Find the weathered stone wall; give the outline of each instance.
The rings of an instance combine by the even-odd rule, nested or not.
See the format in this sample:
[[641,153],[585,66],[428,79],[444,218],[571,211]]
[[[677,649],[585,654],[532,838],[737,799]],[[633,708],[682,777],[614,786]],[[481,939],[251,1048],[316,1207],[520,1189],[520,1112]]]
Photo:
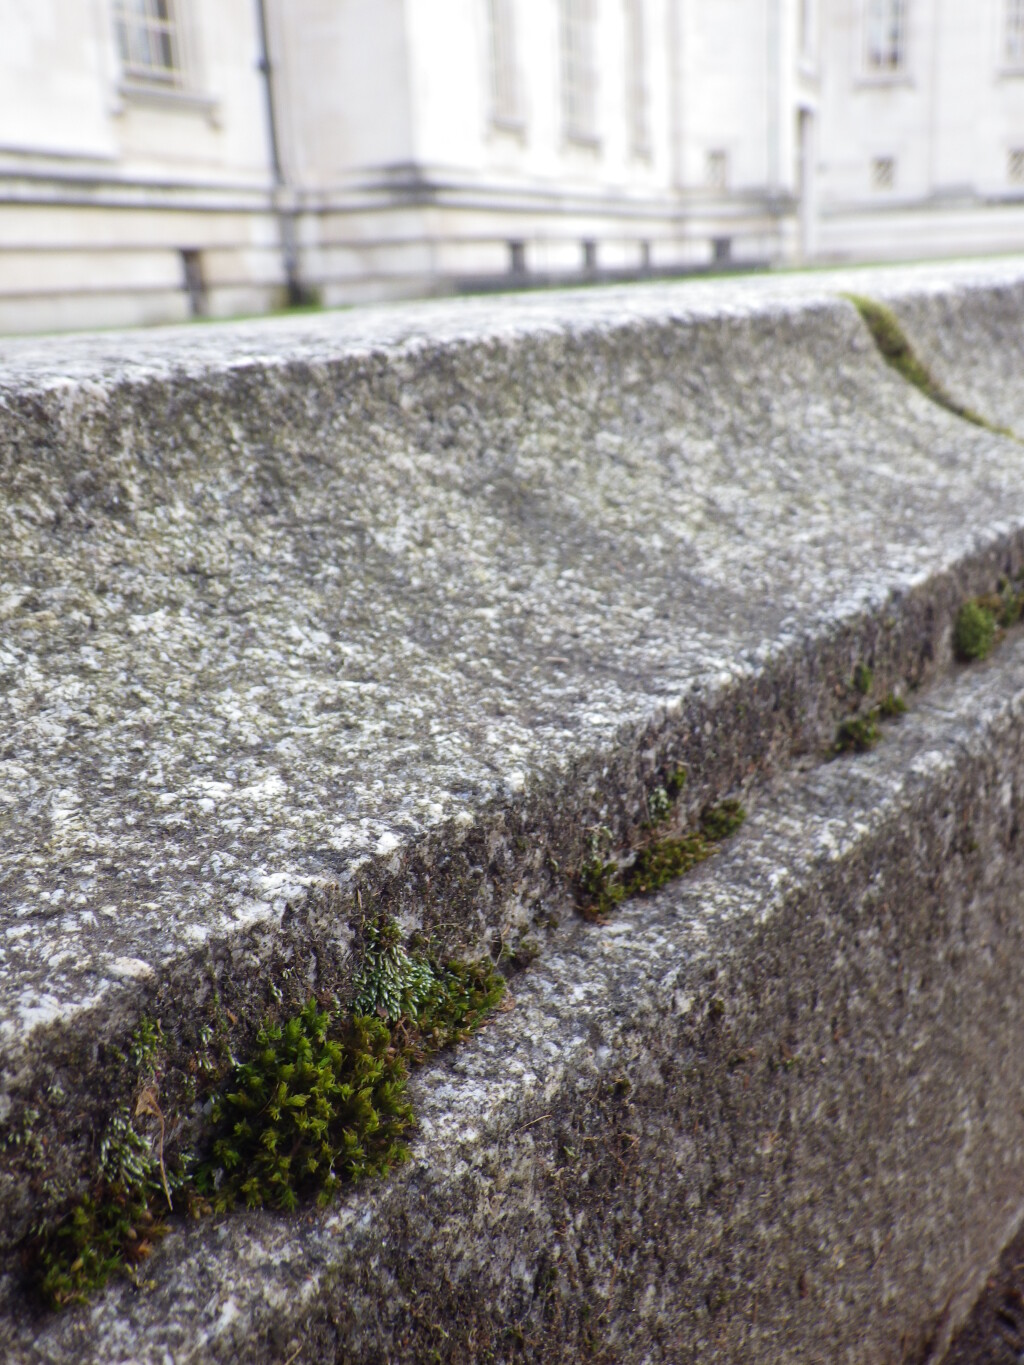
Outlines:
[[[951,668],[950,630],[958,605],[1024,565],[1024,446],[945,412],[884,365],[845,290],[885,297],[948,388],[997,426],[1013,426],[1024,389],[1008,365],[1022,266],[1007,262],[943,281],[934,271],[616,291],[149,336],[4,346],[0,405],[3,575],[0,1076],[8,1141],[0,1173],[11,1359],[285,1359],[306,1331],[312,1358],[572,1359],[913,1360],[957,1318],[1014,1224],[1024,1137],[1016,1056],[1020,661],[1014,643],[974,674]],[[33,1220],[79,1185],[111,1107],[132,1098],[114,1060],[142,1014],[162,1022],[170,1067],[184,1065],[215,1014],[242,1049],[268,1008],[346,988],[360,897],[465,949],[539,940],[540,962],[514,981],[515,1009],[417,1080],[421,1126],[411,1168],[378,1191],[353,1190],[332,1213],[294,1223],[250,1217],[171,1237],[151,1262],[159,1290],[141,1298],[114,1291],[85,1316],[26,1324],[12,1254]],[[575,920],[571,885],[598,828],[622,847],[646,820],[648,794],[680,765],[689,771],[683,815],[738,792],[757,815],[710,869],[596,927]],[[822,765],[860,662],[909,698],[912,713],[874,755]]]

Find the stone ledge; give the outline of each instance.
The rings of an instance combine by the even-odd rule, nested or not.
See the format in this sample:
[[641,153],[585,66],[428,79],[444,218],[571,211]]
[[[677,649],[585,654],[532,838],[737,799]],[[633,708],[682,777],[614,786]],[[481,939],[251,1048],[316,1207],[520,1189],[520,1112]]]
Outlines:
[[[3,806],[0,859],[6,970],[0,993],[4,1105],[41,1107],[41,1129],[86,1146],[113,1099],[100,1086],[104,1045],[118,1045],[143,1010],[197,1022],[213,996],[250,1023],[281,984],[299,994],[346,980],[352,886],[361,882],[409,927],[455,921],[475,940],[521,933],[567,894],[563,872],[579,864],[595,823],[626,836],[660,770],[685,763],[694,807],[828,741],[856,661],[870,657],[881,680],[920,680],[948,652],[947,625],[959,599],[1021,563],[1021,450],[936,410],[883,366],[849,304],[769,300],[730,281],[711,315],[712,292],[689,314],[646,293],[632,316],[614,300],[555,302],[509,340],[351,348],[334,362],[268,358],[241,366],[229,340],[224,366],[106,384],[93,377],[7,396],[4,454],[11,498],[0,511],[5,596]],[[29,1210],[17,1172],[1,1179],[7,1236],[18,1236]],[[74,1107],[53,1110],[38,1098],[55,1077]]]
[[[191,332],[145,339],[62,342],[45,364],[37,344],[1,348],[11,365],[0,398],[0,458],[9,500],[0,510],[4,746],[0,753],[0,919],[6,970],[0,988],[0,1118],[14,1124],[36,1105],[56,1187],[69,1188],[118,1096],[105,1089],[105,1059],[144,1012],[160,1017],[181,1056],[216,995],[250,1032],[272,994],[343,988],[350,965],[352,893],[360,885],[410,928],[448,923],[475,945],[511,939],[568,908],[568,880],[596,823],[627,839],[661,775],[685,764],[691,808],[761,782],[828,744],[858,662],[872,662],[879,686],[929,681],[949,660],[949,626],[958,603],[1024,563],[1023,450],[940,412],[883,366],[851,306],[834,298],[849,276],[747,282],[366,314],[349,320]],[[41,1208],[40,1192],[8,1158],[0,1174],[1,1244],[9,1250]],[[942,290],[935,269],[866,283],[905,315],[917,293]],[[985,270],[972,287],[1013,290],[1020,263]]]
[[684,882],[596,927],[575,923],[517,987],[515,1008],[416,1084],[420,1126],[411,1165],[382,1185],[354,1191],[331,1211],[290,1219],[250,1215],[172,1235],[151,1259],[152,1291],[114,1290],[89,1310],[41,1325],[6,1323],[4,1343],[11,1361],[283,1360],[300,1344],[309,1359],[475,1362],[484,1359],[648,1361],[922,1361],[962,1314],[1018,1215],[1024,1167],[1024,1097],[1017,1060],[1024,1035],[1024,952],[1019,825],[1024,813],[1024,642],[1017,640],[995,661],[935,687],[871,755],[826,765],[779,782],[726,851]]

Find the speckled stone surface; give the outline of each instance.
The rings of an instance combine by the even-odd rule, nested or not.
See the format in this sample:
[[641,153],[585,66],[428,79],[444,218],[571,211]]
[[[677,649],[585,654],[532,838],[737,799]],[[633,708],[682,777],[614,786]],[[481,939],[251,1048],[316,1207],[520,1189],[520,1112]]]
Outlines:
[[89,1310],[39,1324],[7,1322],[6,1358],[36,1362],[111,1361],[377,1361],[836,1362],[921,1361],[962,1309],[1020,1211],[1024,1181],[1024,969],[1020,824],[1024,814],[1024,640],[1016,638],[996,658],[924,693],[874,753],[819,766],[774,784],[739,835],[711,863],[656,898],[630,904],[605,926],[566,925],[547,955],[517,981],[514,1008],[414,1084],[421,1125],[411,1164],[383,1185],[355,1191],[329,1212],[295,1219],[243,1216],[173,1234],[149,1262],[152,1290],[115,1289]]
[[906,290],[891,275],[866,272],[867,278],[849,287],[890,303],[918,354],[949,394],[992,424],[1024,437],[1024,280],[1011,269],[992,273],[989,266],[980,266],[975,273],[969,268],[945,282],[933,276],[918,289]]
[[688,767],[690,807],[757,784],[802,754],[819,753],[850,701],[854,663],[871,661],[880,686],[926,680],[947,660],[955,605],[1024,561],[1024,447],[956,420],[907,387],[881,361],[842,289],[883,294],[901,310],[943,288],[1014,290],[1024,263],[649,287],[376,310],[331,317],[0,346],[0,1125],[22,1134],[29,1109],[47,1170],[27,1176],[22,1143],[0,1158],[0,1248],[14,1246],[53,1190],[74,1186],[114,1102],[109,1061],[143,1011],[158,1018],[183,1057],[212,1009],[229,1010],[243,1040],[271,999],[342,987],[350,967],[354,893],[376,898],[408,926],[446,927],[469,944],[507,942],[564,909],[595,825],[624,840],[644,817],[646,792],[680,763]]

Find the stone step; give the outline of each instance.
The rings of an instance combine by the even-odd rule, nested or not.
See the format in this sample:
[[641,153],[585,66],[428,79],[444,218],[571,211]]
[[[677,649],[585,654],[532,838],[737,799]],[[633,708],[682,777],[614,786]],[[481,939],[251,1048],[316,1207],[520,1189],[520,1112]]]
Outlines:
[[[0,1250],[10,1257],[34,1222],[83,1186],[110,1113],[133,1096],[121,1062],[141,1018],[161,1023],[168,1067],[194,1059],[207,1026],[230,1018],[229,1041],[242,1052],[267,1011],[348,987],[360,903],[475,952],[535,936],[555,952],[595,830],[626,846],[646,817],[650,793],[683,766],[689,815],[730,793],[747,793],[829,746],[838,721],[857,701],[852,672],[870,663],[878,692],[927,683],[948,667],[956,608],[1024,564],[1021,444],[951,417],[885,366],[851,303],[849,276],[818,276],[378,310],[334,318],[1,346],[0,415],[3,747],[0,751],[0,1116],[7,1133],[0,1169]],[[914,299],[942,292],[936,271],[872,272],[872,285],[912,330]],[[1024,263],[948,271],[947,292],[1019,290]],[[969,309],[950,310],[957,326],[981,326]]]
[[872,753],[794,771],[767,787],[745,827],[718,856],[655,897],[626,903],[608,924],[566,923],[536,965],[516,981],[514,1007],[414,1081],[419,1122],[411,1163],[385,1182],[352,1190],[327,1211],[286,1218],[252,1213],[175,1230],[148,1262],[149,1290],[115,1287],[86,1312],[6,1328],[6,1359],[48,1361],[354,1360],[839,1361],[921,1360],[958,1318],[1020,1216],[1024,1183],[1024,917],[1021,913],[1024,799],[1024,638],[1011,640],[992,659],[929,688]]

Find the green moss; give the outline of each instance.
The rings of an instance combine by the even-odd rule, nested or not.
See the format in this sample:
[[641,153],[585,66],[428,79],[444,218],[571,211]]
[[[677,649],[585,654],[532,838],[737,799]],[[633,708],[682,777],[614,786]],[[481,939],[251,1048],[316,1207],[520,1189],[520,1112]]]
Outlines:
[[997,620],[992,611],[976,599],[963,604],[958,612],[954,625],[953,641],[955,656],[962,662],[984,659],[990,653],[996,639]]
[[313,1196],[327,1204],[342,1183],[384,1174],[408,1155],[401,1138],[414,1119],[405,1092],[407,1071],[404,1059],[392,1044],[391,1033],[381,1019],[358,1016],[343,1020],[310,1001],[300,1014],[282,1024],[267,1024],[259,1031],[253,1056],[235,1069],[224,1092],[214,1102],[211,1118],[214,1130],[211,1157],[198,1168],[195,1187],[220,1211],[242,1200],[250,1207],[266,1206],[287,1212],[302,1200]]
[[831,752],[835,755],[851,752],[865,752],[873,748],[882,737],[883,733],[879,721],[899,718],[906,710],[906,702],[890,691],[877,704],[866,711],[848,716],[841,721],[837,729]]
[[860,662],[854,667],[853,678],[853,688],[863,696],[867,696],[871,691],[873,684],[873,672],[870,667]]
[[647,799],[649,819],[652,825],[664,822],[670,816],[673,806],[673,800],[665,786],[659,785],[649,795]]
[[[101,1139],[98,1172],[90,1190],[55,1227],[42,1231],[30,1247],[29,1260],[36,1291],[46,1306],[56,1308],[84,1302],[116,1273],[129,1273],[150,1255],[154,1241],[165,1233],[168,1207],[160,1161],[145,1138],[134,1129],[127,1109],[117,1110]],[[179,1170],[169,1173],[175,1187],[185,1183]]]
[[880,701],[877,707],[878,714],[883,719],[894,719],[903,715],[907,709],[906,702],[891,691]]
[[393,920],[382,917],[365,924],[362,962],[353,980],[353,1010],[357,1015],[377,1015],[386,1020],[396,1020],[404,1016],[415,1018],[421,1005],[428,999],[434,983],[433,974],[425,958],[410,955],[402,945],[400,929]]
[[465,1041],[484,1021],[487,1016],[502,1000],[506,987],[504,978],[489,961],[472,962],[452,961],[444,967],[432,966],[436,982],[415,1021],[409,1021],[403,1027],[400,1042],[404,1055],[416,1063],[445,1047]]
[[47,1308],[56,1309],[87,1302],[113,1275],[129,1273],[149,1256],[155,1241],[167,1231],[166,1224],[153,1214],[163,1196],[158,1183],[137,1186],[99,1181],[58,1226],[30,1247],[30,1265],[36,1293]]
[[[144,1086],[134,1113],[160,1118],[160,1143],[157,1152],[135,1128],[127,1109],[116,1112],[101,1142],[99,1167],[90,1188],[59,1223],[38,1231],[26,1256],[31,1283],[40,1298],[52,1309],[85,1300],[115,1274],[131,1274],[165,1230],[172,1196],[196,1215],[242,1203],[287,1211],[312,1198],[326,1204],[342,1184],[384,1174],[408,1156],[403,1137],[415,1120],[406,1092],[408,1067],[469,1036],[502,999],[506,982],[491,962],[438,961],[404,949],[395,923],[380,916],[365,925],[365,954],[354,979],[356,1005],[373,1004],[372,1014],[308,1002],[296,1016],[263,1022],[247,1059],[235,1065],[210,1105],[208,1125],[193,1157],[166,1170],[163,1163],[164,1121],[153,1084]],[[133,1034],[128,1053],[140,1071],[147,1071],[163,1038],[158,1026],[147,1023]]]
[[660,836],[653,832],[633,853],[631,861],[593,859],[583,866],[576,885],[577,901],[585,918],[602,921],[625,899],[633,896],[649,894],[689,871],[713,854],[715,845],[735,833],[746,817],[739,801],[727,800],[705,811],[698,827],[677,836]]
[[128,1061],[138,1074],[152,1070],[155,1061],[164,1043],[164,1037],[160,1023],[144,1016],[134,1030],[129,1041]]
[[1004,427],[995,426],[977,413],[955,400],[935,378],[915,353],[896,316],[889,308],[878,302],[856,294],[845,294],[846,298],[856,307],[883,358],[908,382],[912,384],[931,400],[966,421],[999,434],[1013,437],[1014,433]]
[[1016,625],[1024,613],[1024,577],[1019,574],[1013,579],[1006,577],[1001,578],[996,591],[970,599],[961,606],[955,619],[953,631],[953,648],[955,657],[962,663],[986,658],[1000,639],[1002,633]]
[[622,873],[624,896],[649,894],[682,875],[707,858],[710,852],[708,842],[700,831],[694,831],[677,838],[662,838],[639,850],[632,864]]
[[625,898],[627,893],[621,879],[619,864],[613,860],[592,859],[584,864],[577,879],[577,899],[586,917],[596,919],[606,918]]
[[728,799],[704,811],[701,822],[701,831],[706,840],[717,842],[728,838],[738,830],[746,818],[746,812],[738,800]]

